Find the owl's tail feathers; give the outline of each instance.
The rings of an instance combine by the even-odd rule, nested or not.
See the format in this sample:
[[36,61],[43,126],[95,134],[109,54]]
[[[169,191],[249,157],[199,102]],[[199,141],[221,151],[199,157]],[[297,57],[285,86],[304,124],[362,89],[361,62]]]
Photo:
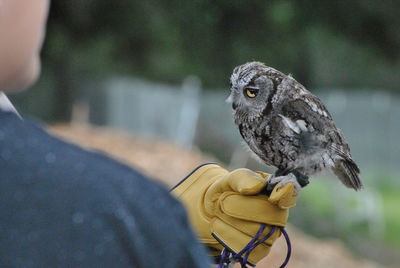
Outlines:
[[335,167],[334,165],[333,171],[338,177],[344,185],[350,188],[352,188],[356,190],[361,190],[363,186],[359,176],[360,172],[360,170],[355,162],[350,158],[344,158],[346,159],[341,159],[335,162]]

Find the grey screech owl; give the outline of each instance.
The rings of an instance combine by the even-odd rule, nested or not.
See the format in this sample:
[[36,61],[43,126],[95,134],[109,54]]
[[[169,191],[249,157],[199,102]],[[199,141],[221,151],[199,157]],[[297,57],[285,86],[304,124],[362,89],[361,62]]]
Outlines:
[[348,187],[357,190],[363,188],[359,176],[360,170],[352,158],[349,147],[339,129],[336,128],[331,116],[319,98],[313,95],[292,77],[259,62],[249,62],[235,68],[231,76],[231,93],[228,99],[232,104],[234,120],[243,138],[252,151],[266,164],[278,167],[277,176],[287,175],[294,172],[307,176],[311,176],[325,169],[332,170],[342,183]]

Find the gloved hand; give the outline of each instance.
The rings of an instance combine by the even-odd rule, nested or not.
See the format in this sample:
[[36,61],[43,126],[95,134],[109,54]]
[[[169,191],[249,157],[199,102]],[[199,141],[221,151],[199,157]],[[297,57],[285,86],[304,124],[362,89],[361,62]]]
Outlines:
[[[268,224],[262,235],[265,236],[271,229],[270,225],[285,226],[288,218],[288,208],[294,207],[296,202],[296,193],[293,184],[289,183],[279,189],[275,188],[269,197],[258,194],[267,186],[267,180],[270,175],[262,172],[256,172],[246,169],[239,169],[229,172],[215,164],[207,164],[199,167],[173,188],[172,193],[182,201],[188,211],[190,220],[199,237],[200,241],[209,247],[211,255],[218,256],[225,246],[235,253],[240,252],[256,234],[262,223]],[[252,251],[248,259],[251,264],[255,264],[268,254],[273,243],[281,234],[278,227],[271,237]]]

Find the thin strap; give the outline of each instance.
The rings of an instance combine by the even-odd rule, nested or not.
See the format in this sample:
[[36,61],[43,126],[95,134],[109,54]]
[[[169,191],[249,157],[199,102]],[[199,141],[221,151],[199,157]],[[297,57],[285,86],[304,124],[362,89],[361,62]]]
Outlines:
[[271,226],[271,230],[264,237],[260,238],[267,225],[262,223],[259,229],[256,234],[251,240],[241,251],[236,254],[226,247],[221,253],[220,259],[219,261],[218,268],[232,267],[235,262],[239,262],[242,268],[246,268],[248,264],[252,264],[247,262],[252,251],[259,245],[265,242],[269,238],[270,238],[277,228],[280,230],[285,238],[287,245],[287,254],[285,259],[280,268],[284,268],[288,263],[290,259],[292,250],[291,245],[290,239],[284,227]]

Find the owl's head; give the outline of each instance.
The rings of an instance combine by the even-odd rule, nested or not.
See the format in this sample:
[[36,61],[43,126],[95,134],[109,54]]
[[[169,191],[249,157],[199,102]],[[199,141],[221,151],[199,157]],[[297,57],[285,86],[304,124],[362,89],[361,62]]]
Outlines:
[[230,102],[235,113],[250,118],[258,117],[263,112],[267,105],[268,99],[273,93],[275,91],[278,77],[281,78],[285,75],[278,71],[260,62],[251,62],[238,66],[234,69],[230,79],[231,85],[231,93],[226,102]]

